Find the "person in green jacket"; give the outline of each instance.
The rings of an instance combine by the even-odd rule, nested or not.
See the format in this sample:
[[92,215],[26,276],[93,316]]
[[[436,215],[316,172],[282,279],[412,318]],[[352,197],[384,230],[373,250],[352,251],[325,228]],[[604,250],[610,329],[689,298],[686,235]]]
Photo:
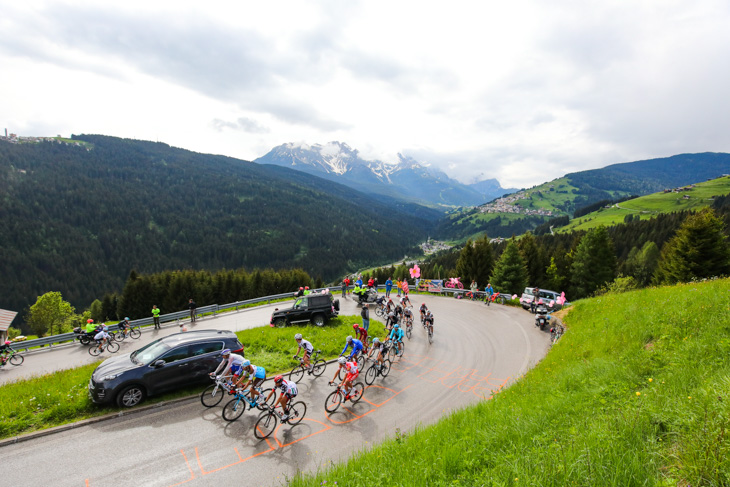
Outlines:
[[153,305],[152,312],[154,324],[154,328],[156,329],[160,329],[160,320],[159,322],[160,309],[155,305]]
[[96,328],[96,326],[98,325],[94,324],[93,320],[89,319],[88,321],[87,319],[86,332],[89,333],[94,332]]

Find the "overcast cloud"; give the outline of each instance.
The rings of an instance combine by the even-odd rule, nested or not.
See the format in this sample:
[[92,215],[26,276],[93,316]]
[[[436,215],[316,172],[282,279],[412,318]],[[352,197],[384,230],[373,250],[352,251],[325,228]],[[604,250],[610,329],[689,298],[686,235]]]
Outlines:
[[506,187],[526,187],[578,170],[686,152],[730,152],[730,3],[717,0],[604,2],[519,0],[512,2],[471,1],[439,2],[358,1],[293,2],[154,2],[16,1],[0,0],[0,110],[2,126],[21,135],[62,135],[96,133],[164,142],[187,149],[253,160],[285,142],[326,143],[337,139],[360,151],[362,157],[396,163],[399,153],[436,166],[463,182],[495,176]]

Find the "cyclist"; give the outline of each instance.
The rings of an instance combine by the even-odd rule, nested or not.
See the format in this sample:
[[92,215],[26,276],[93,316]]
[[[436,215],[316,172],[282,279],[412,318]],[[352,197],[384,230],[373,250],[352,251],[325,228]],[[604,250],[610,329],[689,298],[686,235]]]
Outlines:
[[411,309],[412,308],[405,308],[403,312],[404,319],[404,323],[410,321],[411,325],[413,324],[413,315]]
[[130,317],[125,317],[123,320],[118,323],[119,330],[125,337],[128,335],[130,327],[129,318]]
[[403,313],[405,308],[400,305],[396,305],[395,309],[395,313],[397,320],[398,323],[401,323],[401,318],[403,317]]
[[387,352],[387,348],[386,348],[384,343],[380,341],[376,336],[373,340],[371,348],[368,357],[370,358],[377,350],[377,357],[376,359],[378,368],[382,365],[384,356]]
[[390,334],[388,338],[392,340],[393,346],[395,346],[397,351],[401,347],[403,338],[403,331],[400,327],[400,325],[396,323]]
[[395,310],[388,312],[388,317],[387,317],[385,326],[388,331],[390,331],[394,325],[398,323],[398,318],[396,314]]
[[310,364],[310,357],[313,352],[313,348],[312,344],[308,341],[303,339],[301,334],[297,333],[295,336],[295,340],[298,345],[298,349],[296,353],[293,358],[297,359],[300,351],[303,349],[304,351],[302,358],[304,364],[311,372],[312,368]]
[[362,342],[363,346],[363,353],[368,353],[369,344],[368,339],[368,334],[367,330],[363,327],[357,324],[353,324],[353,328],[358,337],[358,339]]
[[209,374],[212,378],[216,377],[218,374],[230,370],[231,375],[233,375],[232,382],[236,382],[241,376],[243,372],[243,364],[245,360],[243,355],[233,354],[230,349],[224,349],[222,352],[222,360],[214,372]]
[[393,302],[392,299],[389,298],[386,307],[386,312],[389,313],[394,310],[394,306],[395,307]]
[[343,356],[349,347],[352,347],[352,351],[349,356],[348,359],[352,360],[353,357],[363,350],[363,343],[359,339],[355,339],[351,336],[346,337],[346,344],[342,351],[340,355]]
[[349,361],[343,356],[338,358],[339,366],[333,378],[329,383],[329,385],[333,385],[336,378],[340,370],[344,367],[347,373],[344,380],[340,383],[340,387],[344,390],[345,396],[345,400],[350,399],[349,393],[352,387],[352,381],[358,377],[359,373],[357,361]]
[[425,318],[424,319],[424,327],[426,327],[431,330],[430,331],[432,335],[433,333],[434,318],[432,312],[429,310],[426,314]]
[[421,323],[423,324],[424,320],[425,317],[428,310],[428,309],[425,303],[421,303],[423,304],[419,307]]
[[[284,379],[281,375],[277,375],[274,379],[275,387],[280,387],[281,391],[281,394],[274,405],[275,409],[277,405],[281,405],[282,411],[279,416],[282,421],[288,420],[288,404],[290,400],[297,396],[298,392],[297,387],[295,382]],[[267,404],[270,396],[276,392],[274,387],[266,398]]]
[[[252,403],[256,404],[255,396],[256,392],[256,388],[264,382],[266,378],[266,372],[263,367],[254,365],[248,360],[244,360],[243,365],[242,363],[243,374],[236,384],[238,386],[245,378],[249,379],[241,389],[244,391],[250,387],[249,393],[249,397]],[[262,394],[259,394],[258,399],[262,399]]]
[[94,338],[97,344],[97,348],[99,349],[100,353],[104,351],[104,346],[103,348],[104,343],[109,341],[111,337],[107,331],[106,325],[102,322],[100,331],[97,332]]
[[11,342],[7,340],[6,340],[3,345],[0,345],[0,365],[4,365],[7,361],[7,357],[11,354],[12,351],[11,346]]

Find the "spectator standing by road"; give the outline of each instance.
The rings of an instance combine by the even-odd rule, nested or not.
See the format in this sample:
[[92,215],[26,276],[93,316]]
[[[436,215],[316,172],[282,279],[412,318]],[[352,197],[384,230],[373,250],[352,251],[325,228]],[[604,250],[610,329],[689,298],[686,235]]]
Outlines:
[[475,300],[476,298],[476,294],[478,290],[478,286],[475,280],[472,280],[470,287],[471,296],[471,300]]
[[160,329],[160,322],[159,317],[161,310],[155,305],[153,305],[152,311],[154,326],[155,329]]
[[386,288],[386,292],[385,296],[389,298],[391,290],[393,286],[393,283],[391,277],[388,277],[388,278],[385,283]]
[[367,332],[369,328],[369,308],[367,304],[363,304],[361,313],[361,317],[363,322],[363,327]]
[[402,282],[402,285],[401,285],[404,297],[410,302],[410,300],[408,297],[409,290],[409,286],[407,281],[405,278]]
[[373,288],[374,284],[374,280],[371,276],[368,280],[367,284],[368,288]]
[[396,280],[397,292],[397,296],[400,297],[401,295],[402,283],[400,279],[398,279]]
[[196,313],[197,305],[192,298],[189,301],[188,307],[190,311],[190,317],[191,323],[195,322],[196,320]]
[[341,285],[342,297],[344,298],[346,297],[347,287],[347,277],[343,278]]
[[530,312],[535,313],[538,304],[540,288],[536,287],[533,289],[533,299],[530,306],[532,311]]

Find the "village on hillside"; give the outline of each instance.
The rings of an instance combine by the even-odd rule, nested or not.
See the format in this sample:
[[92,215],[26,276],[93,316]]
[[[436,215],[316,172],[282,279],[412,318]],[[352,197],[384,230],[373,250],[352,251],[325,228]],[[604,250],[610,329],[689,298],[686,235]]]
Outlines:
[[516,203],[520,200],[529,198],[529,193],[520,191],[497,199],[490,203],[480,206],[479,209],[481,213],[512,213],[529,215],[548,216],[553,216],[553,211],[541,208],[537,209],[524,208],[517,204]]

